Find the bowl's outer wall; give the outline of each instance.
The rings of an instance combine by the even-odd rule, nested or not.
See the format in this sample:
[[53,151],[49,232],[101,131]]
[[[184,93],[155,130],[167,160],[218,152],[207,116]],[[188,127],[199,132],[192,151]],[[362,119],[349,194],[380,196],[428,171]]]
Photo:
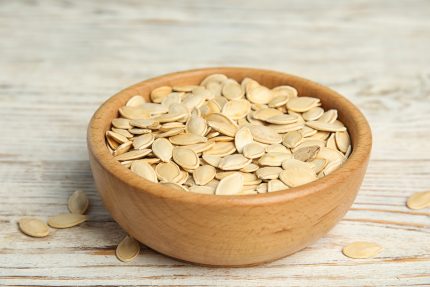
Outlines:
[[[88,141],[91,168],[96,185],[106,207],[111,213],[114,219],[131,235],[149,247],[169,256],[194,263],[221,266],[238,266],[259,264],[277,259],[298,251],[322,236],[340,220],[352,204],[363,180],[371,148],[371,138],[370,129],[363,115],[345,99],[329,89],[309,81],[282,73],[242,68],[220,68],[199,70],[174,74],[145,81],[123,91],[113,97],[96,112],[89,126]],[[350,132],[353,145],[353,153],[348,161],[339,169],[328,176],[313,183],[294,189],[256,196],[226,197],[184,194],[180,191],[172,191],[142,179],[122,167],[108,152],[104,140],[104,133],[110,126],[110,120],[117,116],[117,110],[133,95],[140,94],[148,98],[149,91],[158,86],[165,85],[197,84],[206,76],[215,72],[219,72],[240,80],[248,76],[269,87],[287,84],[297,87],[300,95],[319,97],[325,109],[334,108],[339,109],[339,116]]]

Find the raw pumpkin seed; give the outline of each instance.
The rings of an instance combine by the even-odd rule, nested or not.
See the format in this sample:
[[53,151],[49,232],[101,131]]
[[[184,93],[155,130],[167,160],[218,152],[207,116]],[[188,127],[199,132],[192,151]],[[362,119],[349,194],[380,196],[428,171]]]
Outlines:
[[124,262],[128,262],[132,260],[136,257],[137,257],[140,251],[140,246],[139,242],[130,236],[126,236],[119,244],[116,249],[116,253],[115,251],[116,256],[119,260]]
[[55,216],[48,219],[48,225],[54,228],[62,229],[65,228],[69,228],[80,224],[87,220],[87,216],[82,214],[66,213],[62,214]]
[[358,241],[350,244],[346,246],[342,249],[342,253],[346,256],[355,259],[364,259],[374,257],[378,255],[383,249],[381,246],[375,243],[371,242]]
[[43,221],[37,218],[31,217],[24,217],[19,220],[18,224],[21,231],[25,234],[34,237],[45,237],[49,235],[49,229],[47,224]]
[[[213,74],[207,76],[199,85],[161,86],[151,90],[148,103],[143,96],[137,95],[130,98],[124,106],[119,109],[119,115],[113,119],[111,127],[105,134],[108,151],[125,167],[150,181],[163,183],[180,190],[208,194],[253,194],[271,192],[307,183],[329,174],[340,167],[352,152],[351,141],[347,129],[342,122],[338,120],[338,112],[334,109],[324,111],[318,98],[299,95],[295,88],[287,85],[275,87],[270,89],[250,78],[244,78],[240,83],[222,74]],[[230,177],[241,182],[240,187],[234,186]]]

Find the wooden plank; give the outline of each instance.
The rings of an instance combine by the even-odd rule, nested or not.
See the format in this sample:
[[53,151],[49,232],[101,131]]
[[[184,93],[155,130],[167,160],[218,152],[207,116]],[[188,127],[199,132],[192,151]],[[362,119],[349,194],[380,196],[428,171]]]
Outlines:
[[[323,1],[258,1],[86,1],[10,1],[0,0],[0,96],[2,140],[0,146],[0,286],[131,286],[135,285],[192,286],[430,286],[429,209],[414,211],[405,208],[405,199],[414,192],[430,188],[430,52],[430,17],[430,3],[424,0],[400,1]],[[217,65],[253,66],[279,70],[307,77],[336,89],[360,107],[369,119],[374,133],[374,148],[368,172],[355,204],[345,217],[328,235],[309,247],[289,257],[263,266],[237,269],[200,267],[170,259],[144,247],[136,261],[125,264],[116,260],[113,250],[124,234],[104,208],[94,187],[88,165],[85,139],[87,122],[98,105],[121,88],[152,76],[184,69]],[[50,237],[42,239],[29,238],[18,232],[16,222],[22,215],[35,215],[43,218],[66,211],[67,196],[76,189],[85,189],[91,200],[90,221],[77,228],[54,231]],[[344,244],[362,239],[379,242],[386,248],[376,259],[350,260],[339,252]]]

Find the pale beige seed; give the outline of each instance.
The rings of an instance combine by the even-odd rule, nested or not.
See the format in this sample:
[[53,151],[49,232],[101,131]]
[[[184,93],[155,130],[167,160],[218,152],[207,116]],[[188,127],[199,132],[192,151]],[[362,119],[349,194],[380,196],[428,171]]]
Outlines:
[[326,111],[318,120],[322,122],[329,123],[333,123],[337,120],[338,114],[337,110],[333,109]]
[[200,87],[202,86],[198,87],[197,86],[194,90],[193,88],[192,94],[203,99],[204,100],[210,100],[214,98],[215,96],[215,92],[214,94],[213,90],[210,90],[204,87]]
[[306,112],[313,108],[314,107],[318,106],[318,105],[320,101],[318,98],[306,97],[302,96],[302,97],[293,98],[288,101],[286,105],[287,109],[296,112]]
[[160,162],[155,168],[155,170],[157,177],[160,181],[167,182],[174,182],[174,179],[181,175],[179,167],[175,163],[171,162]]
[[18,224],[21,231],[25,234],[34,237],[39,237],[37,238],[45,237],[49,235],[49,229],[47,224],[43,221],[37,218],[31,217],[24,217],[19,220]]
[[216,169],[213,166],[209,165],[203,165],[198,167],[198,168],[194,170],[193,175],[194,180],[197,185],[205,185],[215,178],[216,173]]
[[309,162],[313,164],[313,168],[314,170],[317,174],[321,172],[325,167],[327,165],[328,161],[324,159],[319,159],[317,158]]
[[152,102],[155,103],[161,103],[163,99],[169,95],[172,91],[172,88],[169,86],[161,86],[163,87],[159,87],[152,90],[150,96]]
[[155,138],[153,134],[151,133],[147,134],[145,134],[137,137],[133,139],[133,145],[134,149],[139,150],[145,149],[149,147],[153,143]]
[[180,145],[182,146],[194,144],[207,142],[207,138],[203,136],[196,135],[196,134],[187,133],[185,134],[181,134],[170,137],[169,138],[170,142],[175,145]]
[[83,214],[85,213],[89,206],[89,200],[85,193],[81,190],[76,190],[68,199],[68,208],[71,213],[79,214]]
[[208,141],[204,143],[195,144],[186,146],[187,148],[192,150],[197,153],[201,153],[210,149],[214,146],[215,142],[216,141]]
[[129,139],[133,137],[134,135],[129,132],[129,131],[124,129],[112,128],[112,132],[119,134],[123,136],[124,136]]
[[251,109],[251,105],[248,100],[243,99],[239,99],[237,100],[232,100],[226,103],[222,109],[222,113],[231,119],[236,120],[240,119],[245,118],[248,113],[249,113]]
[[128,141],[128,142],[122,144],[117,147],[113,152],[113,156],[117,156],[129,151],[133,143],[132,141]]
[[221,158],[220,156],[210,155],[203,153],[202,158],[205,162],[214,167],[218,167],[219,163],[219,162]]
[[272,108],[279,107],[280,107],[286,104],[289,98],[287,95],[283,94],[281,94],[273,96],[272,100],[268,103],[268,106]]
[[199,84],[202,86],[207,86],[209,83],[214,82],[221,84],[223,84],[228,78],[226,75],[222,74],[212,74],[208,76]]
[[249,101],[253,103],[262,104],[267,104],[272,100],[273,96],[272,92],[267,88],[258,84],[252,84],[252,83],[247,85],[246,90],[246,96]]
[[261,185],[260,183],[256,189],[257,193],[264,193],[268,192],[268,184],[266,183],[261,183]]
[[292,131],[301,130],[305,125],[305,124],[301,122],[297,122],[295,123],[282,125],[274,124],[270,124],[268,127],[275,131],[277,133],[283,134]]
[[421,209],[425,208],[430,207],[430,191],[427,191],[423,192],[417,192],[410,196],[408,199],[406,205],[407,203],[408,208],[413,209]]
[[112,124],[115,128],[124,129],[128,129],[132,128],[130,124],[130,120],[129,119],[121,118],[116,118],[112,120]]
[[174,86],[172,87],[173,91],[180,92],[191,92],[196,88],[200,86],[194,85],[183,85],[181,86]]
[[277,133],[273,130],[265,126],[255,125],[251,125],[250,128],[254,140],[263,143],[270,144],[274,144],[281,143],[282,141],[282,137]]
[[215,142],[215,143],[212,147],[212,148],[203,152],[204,155],[213,155],[221,157],[223,157],[234,153],[236,150],[235,146],[233,142]]
[[228,155],[221,159],[217,167],[223,170],[238,170],[242,168],[251,163],[251,159],[249,159],[240,154],[235,154],[231,155]]
[[324,113],[324,109],[323,109],[320,107],[314,107],[312,108],[306,112],[302,114],[303,119],[307,121],[315,121],[319,119]]
[[61,214],[60,214],[56,216],[48,218],[48,225],[51,227],[59,229],[68,228],[73,227],[82,223],[86,221],[87,220],[87,216],[82,214],[67,213]]
[[334,123],[327,123],[320,121],[308,121],[310,122],[306,122],[306,125],[312,128],[320,131],[337,132],[341,132],[346,131],[346,127],[338,125]]
[[238,128],[233,125],[227,124],[222,122],[212,121],[208,121],[208,124],[213,130],[218,131],[218,132],[231,137],[234,137]]
[[189,171],[191,174],[192,170],[182,171],[181,169],[180,174],[180,175],[174,179],[174,183],[180,184],[181,185],[183,184],[188,180],[189,176]]
[[278,117],[282,116],[283,114],[282,112],[276,109],[272,108],[261,108],[263,109],[256,110],[252,115],[253,118],[257,120],[266,121],[271,118]]
[[314,169],[314,164],[310,162],[305,162],[297,160],[292,158],[293,159],[289,159],[285,160],[282,164],[282,168],[284,169],[295,168],[302,168],[307,169],[309,168]]
[[302,142],[294,148],[292,150],[293,153],[302,148],[313,146],[318,146],[321,148],[325,147],[326,143],[322,140],[316,140],[308,138],[304,138]]
[[199,165],[199,158],[195,152],[189,149],[181,147],[174,147],[173,152],[173,160],[180,166],[186,169],[196,169]]
[[217,96],[212,99],[217,103],[217,104],[220,110],[222,110],[223,106],[229,101],[224,97],[220,96]]
[[134,160],[143,158],[150,153],[151,153],[151,150],[149,149],[144,149],[142,150],[132,150],[114,157],[116,160],[121,161]]
[[159,127],[159,131],[164,132],[168,131],[175,128],[185,128],[185,125],[183,123],[177,122],[167,122],[169,123],[165,123]]
[[264,104],[260,104],[254,103],[252,105],[251,103],[251,108],[253,111],[257,111],[262,109],[266,109],[270,107],[269,106]]
[[283,137],[283,139],[282,144],[289,148],[294,148],[298,146],[302,141],[303,140],[303,136],[301,132],[299,131],[293,131],[286,133]]
[[110,131],[107,131],[106,133],[106,137],[111,139],[120,144],[122,144],[129,141],[128,138],[123,135]]
[[154,182],[158,182],[157,175],[154,169],[148,162],[141,160],[136,160],[131,164],[131,168],[130,166],[131,171],[144,178],[150,181]]
[[229,79],[225,81],[223,86],[222,89],[222,95],[226,98],[230,100],[237,100],[243,97],[244,96],[244,92],[241,87],[236,81]]
[[320,149],[320,147],[316,145],[314,146],[310,146],[301,148],[294,152],[293,155],[294,159],[296,159],[304,162],[311,161],[315,158],[318,153]]
[[326,159],[328,162],[339,161],[343,161],[345,157],[344,156],[341,152],[324,147],[320,147],[320,149],[317,155],[316,154],[316,158]]
[[167,131],[156,135],[157,138],[163,138],[172,136],[177,135],[181,133],[185,130],[185,127],[177,127],[179,128],[174,128],[170,129]]
[[276,115],[265,119],[266,122],[279,125],[286,125],[295,123],[299,120],[298,116],[294,115],[284,114],[279,114],[281,115]]
[[190,187],[189,190],[191,192],[202,194],[212,195],[216,193],[215,192],[216,187],[210,186],[194,185]]
[[285,85],[281,86],[279,86],[272,89],[272,93],[276,96],[282,95],[286,96],[290,99],[292,98],[296,98],[298,95],[298,91],[293,87]]
[[255,159],[260,157],[264,155],[265,151],[265,148],[260,144],[256,143],[251,143],[244,146],[243,151],[243,155],[247,158],[251,159]]
[[151,164],[156,164],[160,163],[161,160],[158,158],[146,158],[144,159],[141,160],[147,162],[147,163],[153,165]]
[[147,109],[140,106],[136,107],[124,106],[119,109],[119,111],[120,115],[125,118],[128,119],[132,120],[135,119],[148,119],[151,117],[151,113]]
[[162,100],[161,105],[162,105],[168,108],[171,106],[178,104],[180,104],[182,100],[182,96],[185,94],[182,92],[173,92],[168,95]]
[[221,179],[217,187],[216,186],[215,194],[218,195],[233,195],[237,194],[241,191],[243,184],[244,180],[242,175],[238,172],[232,174]]
[[246,117],[246,120],[252,125],[264,125],[266,124],[262,121],[258,120],[254,118],[253,117],[254,112],[251,111]]
[[154,119],[137,119],[135,120],[130,120],[130,125],[138,128],[153,129],[157,129],[160,127],[160,123]]
[[185,187],[179,184],[171,182],[162,182],[164,183],[160,183],[167,186],[173,189],[175,189],[181,191],[189,191],[188,188]]
[[347,150],[351,143],[350,140],[349,134],[345,131],[346,132],[336,132],[335,135],[336,144],[338,148],[341,152],[346,153]]
[[242,172],[254,172],[258,170],[259,168],[259,166],[253,163],[251,163],[247,165],[241,169],[239,170]]
[[128,129],[130,130],[128,131],[134,135],[138,135],[150,133],[152,132],[151,129],[146,129],[134,128],[130,128],[132,129]]
[[345,160],[349,157],[352,151],[352,147],[353,146],[349,145],[346,152],[345,153]]
[[224,136],[221,135],[211,139],[211,141],[216,142],[225,142],[234,141],[235,138],[234,137]]
[[[177,121],[184,122],[188,119],[188,112],[186,113],[171,113],[163,114],[155,118],[158,122],[163,123],[173,122]],[[171,105],[171,107],[172,107],[177,105]]]
[[250,173],[242,172],[241,173],[244,179],[244,181],[243,185],[245,186],[256,185],[260,184],[262,180],[257,177],[254,173]]
[[346,256],[350,258],[357,259],[362,259],[371,258],[377,256],[383,249],[381,246],[375,243],[371,242],[358,241],[350,244],[346,246],[342,249],[342,253]]
[[323,175],[326,176],[328,175],[337,169],[343,164],[343,160],[335,160],[337,161],[332,161],[328,163],[327,164],[322,172]]
[[206,85],[206,89],[212,94],[214,98],[217,97],[221,97],[221,96],[223,85],[217,82],[211,82]]
[[215,138],[220,135],[220,133],[215,131],[213,132],[211,132],[206,135],[207,138],[210,139]]
[[127,262],[131,261],[139,255],[140,251],[140,246],[139,242],[130,236],[126,236],[126,237],[122,239],[122,240],[117,247],[115,252],[116,256],[119,260],[123,262]]
[[129,169],[130,168],[133,161],[131,160],[129,161],[124,161],[120,162],[121,165]]
[[253,142],[253,137],[251,132],[249,128],[245,126],[245,127],[240,128],[236,133],[234,141],[235,141],[235,146],[238,152],[241,153],[242,153],[244,146]]
[[256,175],[259,179],[266,180],[274,179],[278,178],[283,169],[279,167],[273,167],[267,166],[269,167],[263,167],[259,169],[256,171]]
[[132,97],[127,101],[126,106],[136,107],[140,106],[146,102],[146,101],[143,96],[138,95],[136,95]]
[[[182,100],[182,104],[186,106],[189,111],[190,111],[194,108],[199,108],[204,104],[205,100],[205,96],[200,94],[192,94],[186,97]],[[205,90],[208,92],[210,91]]]
[[306,126],[302,129],[302,132],[306,129],[304,128],[308,128],[313,130],[317,132],[305,137],[307,138],[305,139],[312,140],[318,140],[323,141],[327,140],[331,133],[330,132],[322,131],[316,131],[316,130]]
[[173,146],[170,142],[170,141],[164,138],[157,138],[152,144],[152,151],[154,154],[156,156],[161,160],[164,162],[169,162],[172,157]]
[[286,185],[281,181],[277,179],[273,179],[269,181],[268,180],[267,187],[267,191],[270,192],[278,191],[288,189],[288,186]]
[[294,187],[306,184],[311,182],[317,179],[317,177],[314,170],[310,167],[306,168],[304,166],[302,167],[297,167],[299,166],[294,167],[286,166],[286,167],[279,175],[280,180],[290,187]]
[[281,144],[273,144],[265,147],[265,150],[267,153],[272,152],[288,153],[291,154],[291,152],[288,148]]
[[338,150],[338,149],[335,138],[335,133],[331,133],[331,134],[327,140],[326,145],[326,147],[334,150]]
[[291,153],[290,153],[271,152],[265,154],[260,158],[258,162],[260,166],[281,166],[283,161],[292,157]]
[[186,132],[200,136],[204,136],[206,134],[207,128],[206,120],[199,116],[191,116],[188,120],[185,127]]
[[299,131],[302,133],[303,137],[310,137],[318,133],[318,131],[314,129],[307,126],[305,126]]

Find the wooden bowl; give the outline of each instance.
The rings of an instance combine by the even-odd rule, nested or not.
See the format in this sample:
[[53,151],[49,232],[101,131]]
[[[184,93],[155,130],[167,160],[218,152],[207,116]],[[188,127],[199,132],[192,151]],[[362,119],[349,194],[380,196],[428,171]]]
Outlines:
[[[362,113],[349,101],[334,91],[317,83],[295,76],[273,71],[245,68],[209,68],[173,73],[144,81],[119,92],[104,103],[95,113],[90,122],[88,129],[88,145],[91,167],[96,186],[106,207],[122,228],[145,245],[159,252],[174,258],[198,264],[217,266],[239,266],[254,265],[275,260],[293,253],[307,246],[328,232],[344,215],[352,204],[360,187],[366,170],[372,143],[370,127]],[[346,125],[351,137],[353,152],[343,166],[327,176],[305,185],[282,191],[257,195],[223,196],[206,195],[180,191],[148,181],[136,175],[116,161],[106,147],[105,133],[110,127],[112,119],[118,116],[118,109],[126,103],[129,98],[137,94],[141,95],[148,99],[151,90],[162,85],[180,85],[197,84],[208,75],[215,73],[222,73],[239,81],[245,77],[249,77],[268,87],[273,87],[287,84],[296,88],[301,96],[319,97],[325,109],[333,108],[338,110],[340,120]]]

